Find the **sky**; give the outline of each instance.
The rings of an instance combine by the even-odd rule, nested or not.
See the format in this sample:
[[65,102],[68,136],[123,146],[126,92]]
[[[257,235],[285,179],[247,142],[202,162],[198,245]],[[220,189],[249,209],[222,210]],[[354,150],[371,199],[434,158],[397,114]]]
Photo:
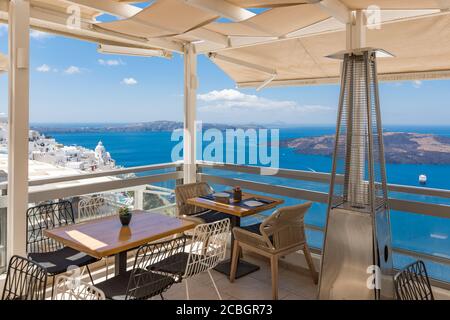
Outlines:
[[[175,53],[171,59],[122,56],[99,54],[95,44],[34,31],[30,35],[30,123],[120,123],[165,120],[181,121],[183,117],[183,57]],[[236,89],[234,82],[221,70],[205,57],[200,55],[198,62],[199,87],[198,92],[198,119],[205,122],[224,123],[283,123],[291,125],[335,125],[339,90],[338,85],[330,85],[299,87],[266,88],[258,92],[252,89]],[[450,81],[409,81],[380,84],[380,96],[384,125],[450,125]],[[7,75],[0,75],[0,112],[7,113]],[[0,29],[0,52],[7,54],[7,29],[4,25]]]

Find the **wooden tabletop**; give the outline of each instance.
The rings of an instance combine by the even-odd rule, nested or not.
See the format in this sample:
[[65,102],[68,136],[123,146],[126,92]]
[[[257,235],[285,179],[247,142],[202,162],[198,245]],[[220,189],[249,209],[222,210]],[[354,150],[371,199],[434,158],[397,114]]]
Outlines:
[[195,227],[195,223],[176,218],[154,213],[146,213],[143,211],[133,211],[133,216],[130,225],[126,227],[122,226],[118,216],[114,216],[96,219],[82,223],[44,231],[44,235],[60,242],[67,246],[95,257],[100,258],[117,254],[140,246],[141,245],[154,241],[191,229]]
[[251,208],[244,207],[233,204],[232,196],[230,199],[230,204],[226,204],[222,203],[216,201],[198,197],[196,198],[187,199],[187,203],[195,206],[217,211],[240,217],[245,217],[274,208],[280,204],[285,203],[283,199],[274,198],[267,196],[257,195],[245,192],[243,192],[242,197],[243,202],[245,199],[256,198],[271,201],[273,202],[269,204],[264,204],[260,206]]

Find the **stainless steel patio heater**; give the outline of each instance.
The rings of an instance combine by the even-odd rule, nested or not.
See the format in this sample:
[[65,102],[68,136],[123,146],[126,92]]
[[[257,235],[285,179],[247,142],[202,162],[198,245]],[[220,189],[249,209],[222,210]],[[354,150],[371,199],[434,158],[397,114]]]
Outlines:
[[334,55],[329,57],[343,59],[341,82],[341,87],[333,162],[327,220],[319,290],[319,299],[376,299],[391,298],[393,294],[392,259],[389,213],[387,198],[386,176],[377,78],[376,57],[382,51],[366,48]]

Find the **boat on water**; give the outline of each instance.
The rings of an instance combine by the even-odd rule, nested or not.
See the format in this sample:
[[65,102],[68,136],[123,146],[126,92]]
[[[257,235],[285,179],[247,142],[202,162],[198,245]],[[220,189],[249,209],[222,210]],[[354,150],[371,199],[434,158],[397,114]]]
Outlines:
[[426,184],[427,180],[427,176],[425,174],[421,174],[420,176],[419,174],[419,183],[423,185]]

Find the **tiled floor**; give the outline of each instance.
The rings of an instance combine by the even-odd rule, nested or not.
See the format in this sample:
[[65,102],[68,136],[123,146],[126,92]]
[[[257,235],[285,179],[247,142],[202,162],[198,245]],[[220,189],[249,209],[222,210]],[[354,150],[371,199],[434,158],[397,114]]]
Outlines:
[[[212,275],[224,300],[271,300],[272,298],[270,265],[268,260],[256,258],[245,254],[245,260],[251,262],[260,266],[260,270],[238,279],[233,283],[229,282],[227,277],[213,270]],[[316,299],[318,287],[313,283],[312,279],[307,270],[303,271],[294,271],[284,268],[280,262],[279,271],[279,299],[284,300],[311,300]],[[208,274],[206,272],[188,280],[189,291],[191,300],[214,300],[218,299],[214,288]],[[186,300],[186,291],[185,280],[181,283],[173,286],[164,294],[164,298],[168,300]],[[98,270],[93,271],[93,275],[95,282],[103,281],[105,273],[104,262],[100,262]],[[450,300],[450,291],[443,289],[433,288],[436,299]],[[85,273],[83,281],[90,282]],[[134,259],[129,259],[129,268],[132,264]],[[51,286],[48,287],[48,296],[50,297]],[[159,295],[153,299],[160,300]],[[111,267],[110,275],[114,272]],[[113,263],[113,258],[109,260]]]
[[[243,258],[247,261],[260,266],[260,270],[235,280],[232,284],[226,276],[213,270],[211,272],[223,299],[226,300],[272,300],[272,294],[270,264],[268,259],[256,257],[245,254]],[[316,299],[317,292],[317,288],[308,272],[291,271],[283,267],[282,263],[279,264],[279,287],[278,291],[279,299],[294,300],[309,300]],[[219,300],[207,271],[188,280],[189,292],[191,300]],[[166,300],[186,300],[186,290],[185,279],[183,282],[174,285],[166,292],[163,295]],[[97,283],[105,280],[105,276],[104,259],[91,267],[94,282]],[[112,276],[114,272],[113,267],[114,260],[110,257],[109,262],[110,264],[109,275]],[[128,267],[131,268],[134,261],[130,253],[128,261]],[[83,281],[90,283],[89,279],[86,272],[83,277]],[[50,298],[51,285],[49,285],[47,294]],[[161,299],[158,295],[155,300]]]
[[[272,299],[271,280],[270,266],[268,261],[257,259],[250,257],[244,259],[260,266],[260,270],[236,280],[232,283],[222,274],[212,270],[212,273],[223,299],[228,300],[245,300],[249,299],[260,300],[267,300]],[[280,267],[279,272],[279,299],[296,300],[310,300],[316,298],[317,287],[313,282],[311,277],[305,274],[292,271]],[[203,273],[193,278],[188,280],[189,292],[191,300],[205,300],[218,299],[212,283],[207,273]],[[185,282],[172,286],[164,295],[165,299],[173,300],[176,299],[186,299],[186,291]]]

